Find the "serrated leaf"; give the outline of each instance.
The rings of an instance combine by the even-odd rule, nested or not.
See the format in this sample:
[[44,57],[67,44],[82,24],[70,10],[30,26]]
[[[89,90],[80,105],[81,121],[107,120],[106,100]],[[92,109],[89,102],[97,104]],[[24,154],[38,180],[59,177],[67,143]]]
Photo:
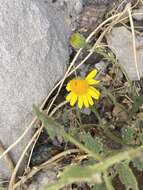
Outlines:
[[129,127],[125,127],[127,128],[122,128],[121,134],[124,141],[124,142],[128,143],[132,143],[133,139],[134,141],[134,136],[135,132],[133,128]]
[[51,139],[52,139],[57,136],[64,136],[64,127],[57,122],[52,118],[51,117],[47,117],[44,113],[39,111],[38,108],[37,109],[34,105],[34,110],[36,114],[38,119],[42,121],[43,124]]
[[60,175],[59,173],[59,179],[60,177],[59,181],[55,182],[52,184],[47,185],[47,187],[45,187],[45,190],[59,190],[59,188],[63,187],[65,185],[75,182],[84,182],[82,181],[97,183],[101,183],[102,181],[101,177],[101,173],[97,173],[93,171],[92,167],[81,166],[79,165],[72,165],[74,166],[69,166],[65,168],[63,172],[62,171]]
[[130,188],[134,190],[139,190],[137,181],[131,169],[128,165],[128,163],[120,163],[118,164],[116,170],[117,168],[117,172],[119,175],[119,177],[122,183],[125,185],[126,189],[127,190],[131,189]]
[[136,167],[139,171],[143,171],[143,159],[135,158],[132,162],[134,167]]
[[104,146],[100,138],[97,137],[93,138],[90,134],[86,134],[83,136],[83,140],[85,144],[85,148],[86,147],[90,150],[96,153],[96,154],[100,154],[103,153],[104,149],[104,147],[102,146]]
[[43,124],[49,135],[52,139],[57,136],[63,137],[65,141],[68,141],[72,143],[78,147],[82,150],[86,152],[86,153],[90,153],[91,155],[97,159],[99,159],[98,155],[91,151],[86,148],[83,144],[79,142],[80,141],[76,139],[66,132],[64,131],[64,127],[57,122],[53,119],[50,116],[50,118],[44,114],[45,113],[39,111],[38,108],[34,107],[34,110],[39,120],[41,120]]
[[108,49],[108,52],[105,48],[101,47],[97,47],[95,50],[96,53],[104,57],[102,58],[106,60],[109,62],[115,63],[116,61],[114,54],[110,51],[110,53]]
[[60,176],[63,180],[67,181],[68,178],[72,179],[72,178],[76,180],[77,181],[82,181],[83,179],[85,180],[86,178],[86,181],[94,181],[100,183],[101,183],[101,174],[99,173],[95,173],[94,175],[93,170],[91,167],[82,166],[78,165],[74,165],[72,166],[68,166]]
[[69,41],[70,41],[71,46],[75,48],[75,49],[86,48],[87,46],[86,40],[84,36],[82,34],[78,33],[73,33],[75,34],[72,34]]

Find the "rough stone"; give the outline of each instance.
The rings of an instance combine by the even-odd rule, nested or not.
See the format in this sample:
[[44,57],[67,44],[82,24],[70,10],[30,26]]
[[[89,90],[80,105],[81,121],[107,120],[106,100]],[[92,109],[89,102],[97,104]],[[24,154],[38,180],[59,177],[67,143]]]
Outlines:
[[142,8],[133,10],[133,18],[138,21],[143,21],[143,6]]
[[49,183],[50,183],[54,182],[57,178],[57,169],[53,167],[49,169],[48,167],[47,171],[43,171],[37,174],[39,175],[35,176],[31,184],[29,185],[28,190],[39,190],[44,189],[44,185],[45,186]]
[[[133,44],[132,33],[124,27],[114,27],[112,31],[107,37],[106,35],[108,45],[115,54],[117,58],[119,63],[125,70],[127,74],[131,80],[136,80],[140,79],[143,75],[143,48],[142,50],[143,42],[142,37],[136,37],[136,45],[137,63],[137,69],[136,67],[134,59]],[[138,73],[139,71],[139,76],[138,78]],[[138,72],[137,71],[138,69]]]
[[[33,118],[32,107],[33,104],[40,104],[57,81],[62,77],[66,67],[66,63],[68,60],[68,39],[70,31],[68,27],[65,23],[64,18],[60,11],[53,7],[52,3],[50,1],[38,0],[0,0],[0,74],[0,140],[5,148],[15,142],[19,136],[21,136],[23,132],[32,119]],[[32,131],[29,131],[28,135],[10,152],[10,156],[13,158],[14,162],[17,162],[26,144],[31,137]],[[0,180],[10,177],[10,172],[5,162],[1,160],[0,163]]]
[[70,25],[73,31],[74,30],[75,30],[77,26],[77,20],[78,16],[81,12],[83,8],[83,0],[56,0],[54,1],[53,2],[54,6],[58,8],[59,10],[60,8],[60,12],[62,12],[66,20]]
[[116,0],[83,0],[83,3],[86,5],[92,5],[90,4],[95,5],[109,5],[113,3],[116,3],[118,1]]
[[81,0],[57,0],[55,3],[56,6],[63,9],[67,14],[65,15],[70,15],[68,16],[73,17],[78,16],[78,15],[82,10],[83,5],[83,1]]

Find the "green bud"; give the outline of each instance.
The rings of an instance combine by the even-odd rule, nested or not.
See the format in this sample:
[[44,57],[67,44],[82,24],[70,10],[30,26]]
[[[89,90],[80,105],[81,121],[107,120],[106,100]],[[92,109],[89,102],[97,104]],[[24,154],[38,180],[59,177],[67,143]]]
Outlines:
[[72,47],[76,49],[85,48],[87,47],[87,44],[85,38],[82,34],[78,33],[73,33],[75,34],[72,34],[69,40]]

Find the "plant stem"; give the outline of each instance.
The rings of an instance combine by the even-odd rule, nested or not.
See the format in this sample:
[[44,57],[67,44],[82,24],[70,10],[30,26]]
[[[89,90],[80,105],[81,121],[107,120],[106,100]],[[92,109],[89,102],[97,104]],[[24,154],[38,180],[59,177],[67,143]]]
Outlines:
[[65,133],[64,135],[64,139],[65,138],[69,141],[75,145],[81,149],[79,150],[81,150],[91,155],[92,155],[93,158],[95,158],[95,160],[101,161],[101,157],[97,154],[96,153],[91,151],[88,149],[82,144],[75,139],[71,136],[69,134]]
[[96,108],[95,108],[93,109],[92,110],[93,114],[94,113],[97,118],[99,122],[100,127],[104,130],[104,132],[106,135],[108,137],[114,141],[115,142],[122,145],[126,145],[125,144],[122,139],[119,138],[110,131],[107,126],[103,125],[103,123],[99,113],[98,112]]
[[[99,175],[100,174],[103,172],[104,172],[104,179],[106,183],[106,187],[108,184],[108,190],[114,190],[113,189],[113,188],[111,189],[111,185],[109,179],[107,179],[107,175],[106,170],[110,167],[117,163],[122,162],[120,161],[126,160],[130,161],[131,160],[135,157],[139,156],[142,157],[143,145],[135,149],[130,149],[123,152],[121,152],[102,161],[94,165],[90,166],[83,166],[84,171],[85,169],[89,171],[90,169],[90,175],[88,179],[88,180],[97,174]],[[56,190],[63,187],[65,185],[72,183],[76,181],[76,178],[72,178],[69,176],[67,176],[66,179],[60,179],[56,182],[48,185],[45,189],[48,190]],[[87,177],[82,176],[82,181],[87,181]],[[82,168],[81,169],[82,171]]]
[[112,185],[110,178],[109,179],[108,174],[106,170],[103,175],[103,177],[107,190],[114,190],[114,187]]

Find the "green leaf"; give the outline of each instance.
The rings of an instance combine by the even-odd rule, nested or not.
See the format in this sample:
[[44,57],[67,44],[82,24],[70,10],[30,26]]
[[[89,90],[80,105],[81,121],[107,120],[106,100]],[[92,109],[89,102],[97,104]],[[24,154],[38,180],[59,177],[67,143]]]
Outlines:
[[96,183],[100,183],[102,182],[101,175],[100,173],[97,173],[93,171],[92,167],[89,167],[77,165],[72,165],[74,166],[69,166],[65,168],[63,172],[62,171],[60,175],[59,173],[59,179],[60,177],[59,181],[55,182],[52,184],[48,184],[45,188],[45,190],[58,190],[62,187],[68,184],[70,184],[74,182],[83,182],[83,181]]
[[116,63],[116,59],[113,53],[113,52],[110,51],[109,53],[109,49],[107,52],[107,49],[102,47],[97,47],[95,50],[96,53],[102,56],[103,56],[103,58],[109,62]]
[[83,181],[83,179],[87,181],[89,181],[101,183],[101,174],[99,173],[95,173],[94,175],[92,167],[89,167],[77,165],[74,165],[72,166],[65,167],[67,168],[65,169],[63,174],[62,172],[60,176],[63,180],[67,181],[68,178],[73,179],[79,182],[79,181]]
[[134,98],[134,102],[132,108],[132,112],[134,113],[138,111],[140,105],[141,106],[143,103],[143,95],[141,96],[137,96]]
[[134,141],[135,130],[133,128],[129,127],[124,127],[126,128],[122,128],[121,134],[123,139],[125,143],[130,143],[128,144],[132,143],[133,139]]
[[[65,185],[75,182],[80,181],[78,180],[86,181],[91,183],[94,181],[98,182],[101,180],[101,176],[100,176],[103,171],[104,173],[106,169],[119,162],[125,160],[130,160],[143,149],[143,146],[140,147],[135,149],[133,149],[127,150],[123,152],[118,153],[115,155],[104,159],[104,161],[103,161],[91,166],[71,166],[66,168],[60,176],[61,178],[56,182],[47,185],[46,190],[57,190],[61,188]],[[116,169],[122,182],[122,184],[123,182],[128,190],[130,187],[134,190],[139,190],[138,187],[136,179],[132,171],[126,163],[121,163],[117,165]],[[77,175],[73,176],[73,173],[75,174]],[[132,157],[129,156],[133,155],[132,156]]]
[[80,133],[80,129],[78,128],[69,128],[68,132],[71,136],[79,141],[80,139],[79,135]]
[[104,152],[104,146],[100,138],[97,137],[93,138],[90,134],[86,134],[83,136],[83,140],[85,144],[85,147],[92,151],[93,152],[98,153],[96,154],[100,154]]
[[34,105],[34,110],[39,120],[41,120],[50,137],[52,139],[57,136],[64,136],[65,132],[64,134],[64,127],[60,124],[50,117],[46,116],[44,113],[39,111],[38,108],[37,109]]
[[86,40],[84,36],[79,33],[76,33],[72,34],[69,41],[70,41],[71,46],[75,48],[75,49],[86,48],[87,46]]
[[52,139],[56,136],[59,136],[63,137],[65,141],[68,141],[72,143],[78,147],[82,150],[87,153],[90,153],[95,159],[99,160],[99,155],[98,155],[93,152],[89,150],[81,143],[69,134],[68,133],[64,131],[64,127],[57,122],[51,118],[50,118],[44,114],[45,113],[39,111],[38,108],[34,107],[34,110],[39,120],[41,120],[46,129],[48,133]]
[[97,162],[94,158],[90,157],[92,158],[88,158],[88,160],[84,161],[84,165],[89,166],[96,164]]
[[137,168],[139,171],[143,171],[143,159],[136,158],[131,162],[133,162],[133,166]]
[[103,184],[96,184],[90,189],[93,190],[106,190],[105,185]]
[[103,178],[105,182],[106,189],[109,190],[114,190],[114,187],[113,187],[111,178],[109,177],[107,171],[105,171],[103,175]]
[[117,172],[119,175],[119,177],[121,181],[125,186],[127,190],[131,189],[130,188],[134,190],[139,190],[138,188],[138,184],[136,179],[132,171],[128,165],[128,163],[122,163],[124,162],[118,164],[116,170],[117,168]]

